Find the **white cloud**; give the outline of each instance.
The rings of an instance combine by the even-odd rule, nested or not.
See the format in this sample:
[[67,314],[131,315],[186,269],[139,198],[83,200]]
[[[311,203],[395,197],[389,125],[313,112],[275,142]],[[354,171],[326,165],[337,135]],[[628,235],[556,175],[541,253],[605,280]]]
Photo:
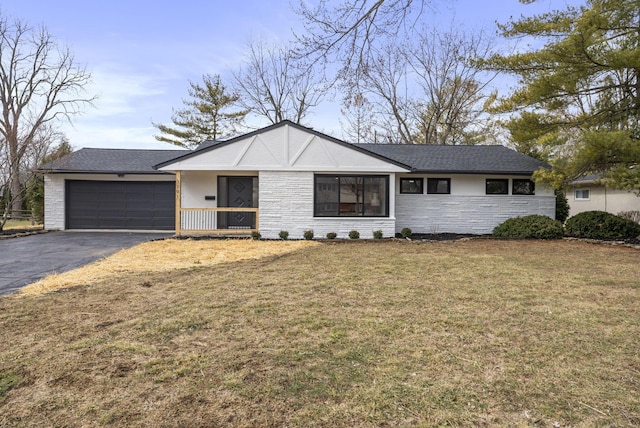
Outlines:
[[96,117],[112,116],[126,114],[138,111],[139,103],[153,97],[164,95],[167,91],[167,79],[159,74],[149,74],[128,71],[114,64],[110,64],[96,67],[92,72],[92,83],[87,88],[87,92],[99,95],[95,103],[95,108],[91,109],[86,113]]

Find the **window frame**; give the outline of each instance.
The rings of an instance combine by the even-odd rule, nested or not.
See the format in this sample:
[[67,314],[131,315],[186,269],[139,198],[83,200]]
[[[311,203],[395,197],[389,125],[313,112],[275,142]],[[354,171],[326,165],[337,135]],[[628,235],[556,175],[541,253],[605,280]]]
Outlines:
[[[488,195],[509,195],[509,179],[507,178],[487,178],[485,182],[485,194]],[[503,192],[489,192],[489,182],[498,182],[505,183],[505,187],[504,185],[505,191]]]
[[[535,183],[533,180],[529,179],[514,179],[516,178],[512,179],[512,195],[526,196],[530,196],[535,195]],[[531,192],[527,193],[520,192],[516,192],[516,183],[523,183],[525,182],[530,183],[530,186]]]
[[[314,174],[313,197],[313,218],[390,218],[390,175],[372,174]],[[360,213],[350,214],[342,214],[340,210],[341,198],[341,178],[355,178],[357,183],[359,179],[362,180],[362,198],[363,202],[356,202],[356,208],[360,203]],[[318,182],[318,178],[328,178],[338,178],[337,191],[337,209],[335,213],[331,214],[325,214],[319,213],[317,209],[318,205],[318,194],[317,190]],[[365,201],[367,200],[366,179],[373,178],[383,179],[384,193],[384,201],[378,194],[378,199],[381,203],[380,207],[383,208],[382,214],[366,214],[366,206]]]
[[[421,177],[417,178],[405,177],[401,177],[400,180],[400,194],[424,194],[424,178]],[[403,183],[408,181],[414,181],[419,184],[419,191],[403,191]]]
[[[451,178],[443,177],[431,177],[427,179],[427,194],[451,194]],[[437,183],[441,181],[445,181],[447,184],[447,191],[445,192],[434,191],[434,192],[430,191],[431,186],[429,184],[435,181]],[[437,191],[438,186],[436,183],[435,188]]]
[[[590,188],[581,188],[579,189],[574,189],[574,200],[579,201],[586,201],[590,200],[590,194],[591,196]],[[578,197],[578,192],[581,192],[582,195],[584,195],[584,192],[587,192],[588,197]]]

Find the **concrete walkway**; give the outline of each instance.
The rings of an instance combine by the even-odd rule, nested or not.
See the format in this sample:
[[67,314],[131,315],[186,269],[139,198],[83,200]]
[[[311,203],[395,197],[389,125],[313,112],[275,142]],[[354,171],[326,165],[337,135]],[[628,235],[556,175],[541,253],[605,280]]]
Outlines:
[[58,231],[22,237],[0,240],[0,295],[10,293],[24,286],[34,282],[52,273],[59,273],[74,269],[81,266],[110,255],[120,250],[148,241],[172,236],[172,233],[97,232],[62,232]]

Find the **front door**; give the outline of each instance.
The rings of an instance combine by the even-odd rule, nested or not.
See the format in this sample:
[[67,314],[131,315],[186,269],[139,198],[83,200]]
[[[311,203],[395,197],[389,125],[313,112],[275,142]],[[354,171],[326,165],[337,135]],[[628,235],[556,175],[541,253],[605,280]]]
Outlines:
[[[227,189],[228,207],[239,207],[243,208],[252,207],[253,193],[253,177],[235,177],[231,176],[227,178]],[[253,228],[255,213],[251,212],[229,212],[227,215],[227,224],[229,228],[236,229],[249,229]]]

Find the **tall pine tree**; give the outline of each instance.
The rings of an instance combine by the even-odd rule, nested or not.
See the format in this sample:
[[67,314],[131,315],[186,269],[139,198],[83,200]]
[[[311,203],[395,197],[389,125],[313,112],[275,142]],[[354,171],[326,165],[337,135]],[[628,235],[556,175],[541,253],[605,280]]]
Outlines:
[[159,141],[165,142],[188,148],[193,148],[206,140],[215,140],[232,136],[236,131],[237,127],[241,125],[248,111],[244,110],[232,110],[237,104],[240,98],[238,94],[229,92],[223,84],[219,75],[213,75],[205,74],[203,78],[203,85],[190,81],[188,93],[191,98],[183,101],[185,108],[173,111],[172,120],[174,126],[152,123],[162,133],[154,137]]
[[[640,122],[640,2],[636,0],[587,0],[586,4],[578,8],[573,7],[511,22],[500,26],[503,36],[514,39],[532,37],[545,42],[539,49],[507,55],[496,55],[481,61],[486,68],[513,74],[519,77],[520,88],[498,102],[496,112],[517,112],[506,125],[520,150],[543,157],[547,156],[557,169],[553,174],[541,173],[540,177],[557,185],[583,175],[598,174],[612,186],[640,191]],[[527,4],[533,0],[520,0]]]

